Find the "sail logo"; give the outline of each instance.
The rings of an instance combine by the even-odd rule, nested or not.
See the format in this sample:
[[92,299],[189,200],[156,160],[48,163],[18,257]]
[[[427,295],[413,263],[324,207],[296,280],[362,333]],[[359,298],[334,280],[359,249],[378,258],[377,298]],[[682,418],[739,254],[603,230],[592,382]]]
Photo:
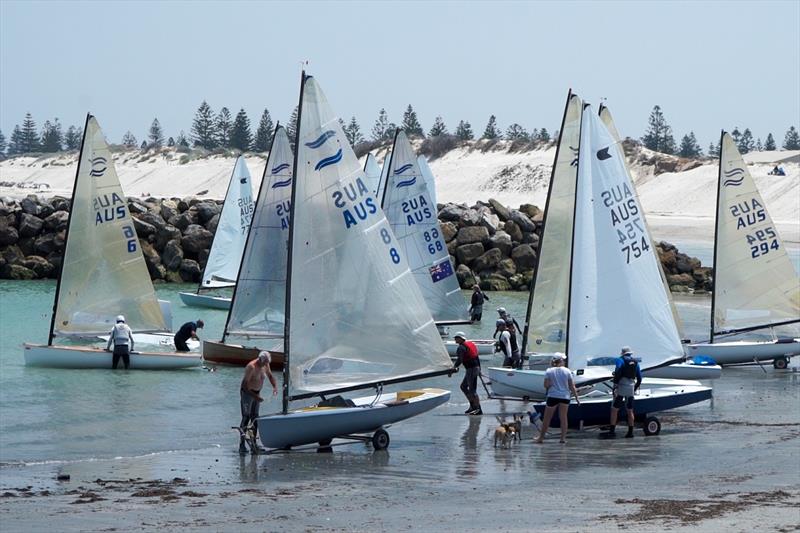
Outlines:
[[292,178],[290,177],[286,179],[281,181],[277,181],[270,187],[273,189],[289,186],[292,182]]
[[427,219],[431,219],[433,215],[432,211],[424,195],[418,195],[418,197],[413,197],[406,200],[401,203],[401,208],[406,217],[407,226],[411,226],[423,222]]
[[453,275],[454,273],[450,261],[446,260],[439,264],[433,266],[429,268],[429,273],[434,284]]
[[343,156],[341,147],[337,152],[337,153],[331,156],[321,159],[315,166],[315,170],[318,171],[328,166],[333,165],[341,161]]
[[95,157],[90,160],[91,168],[89,174],[94,177],[98,177],[103,176],[107,169],[107,159],[103,157]]
[[412,177],[411,179],[400,181],[396,184],[396,188],[400,188],[407,187],[414,185],[416,182],[416,177]]
[[331,196],[335,207],[341,210],[346,229],[351,227],[357,225],[359,221],[365,221],[369,216],[378,213],[377,206],[374,199],[370,194],[369,190],[360,177],[357,177],[354,183],[344,184],[340,190],[335,190]]
[[400,167],[394,171],[394,175],[399,175],[412,168],[413,165],[409,163]]
[[240,178],[240,184],[247,184],[248,180],[247,177],[244,177]]
[[598,160],[603,161],[611,158],[612,157],[609,153],[609,146],[597,151],[597,156]]
[[280,172],[289,168],[291,166],[287,163],[283,163],[276,166],[272,168],[272,174],[276,174]]
[[332,130],[328,130],[323,133],[315,140],[311,142],[305,143],[306,146],[313,149],[316,149],[322,146],[327,140],[335,135],[335,132]]
[[735,168],[729,171],[723,171],[726,178],[723,182],[724,187],[732,186],[736,187],[742,185],[744,178],[745,171],[741,168]]

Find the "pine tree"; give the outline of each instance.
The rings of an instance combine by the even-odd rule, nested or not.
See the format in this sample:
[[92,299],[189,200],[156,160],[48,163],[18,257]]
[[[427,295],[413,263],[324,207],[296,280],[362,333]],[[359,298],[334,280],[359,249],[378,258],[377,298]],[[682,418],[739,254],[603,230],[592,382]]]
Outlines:
[[21,130],[20,144],[19,149],[22,150],[18,153],[27,153],[36,152],[40,149],[39,136],[36,130],[36,125],[30,113],[27,113],[23,122]]
[[425,135],[422,127],[412,106],[409,104],[403,116],[403,120],[400,127],[403,128],[409,137],[415,136],[424,137]]
[[349,143],[354,147],[363,142],[364,142],[364,138],[360,131],[360,127],[357,122],[354,115],[348,125],[344,129],[344,131]]
[[685,158],[698,158],[701,154],[701,149],[696,139],[695,135],[693,131],[688,134],[683,136],[680,147],[678,151],[678,155]]
[[429,137],[437,137],[443,135],[447,135],[448,131],[446,126],[441,116],[437,116],[433,125],[429,132]]
[[8,150],[8,155],[17,155],[23,153],[22,148],[22,132],[19,125],[15,125],[10,138]]
[[56,118],[52,124],[49,120],[43,124],[41,139],[41,149],[43,152],[50,153],[62,151],[63,137],[60,121]]
[[82,138],[82,129],[71,125],[67,130],[64,137],[64,142],[66,150],[74,150],[79,149]]
[[146,141],[144,139],[141,144],[140,149],[141,150],[143,151],[148,149],[148,146]]
[[754,150],[755,146],[752,135],[751,131],[747,127],[742,134],[737,145],[738,148],[741,154],[745,154],[750,152]]
[[718,153],[718,148],[716,147],[715,146],[713,142],[711,142],[708,148],[708,156],[711,158],[718,158],[719,154]]
[[648,128],[644,135],[641,139],[646,148],[659,152],[667,154],[673,154],[676,149],[671,127],[667,123],[659,105],[655,105],[648,120]]
[[179,146],[185,147],[189,147],[189,143],[184,131],[182,130],[181,130],[176,140],[176,144]]
[[198,146],[208,150],[213,149],[217,146],[217,136],[214,121],[214,113],[206,101],[203,101],[196,113],[192,126],[191,133],[194,146]]
[[0,155],[1,155],[5,154],[6,148],[6,140],[1,130],[0,131]]
[[786,132],[783,145],[783,148],[787,150],[796,150],[800,149],[800,136],[798,132],[794,126],[790,126],[789,130]]
[[393,139],[398,128],[398,126],[394,123],[389,123],[386,130],[386,138],[391,139]]
[[381,108],[377,119],[376,120],[371,132],[372,140],[379,142],[388,139],[388,132],[389,124],[388,115],[385,109]]
[[764,147],[765,152],[766,151],[773,151],[777,149],[776,143],[772,134],[773,133],[769,133],[767,136]]
[[732,139],[737,146],[737,148],[741,139],[741,135],[742,135],[738,128],[739,127],[735,127],[731,134],[730,134]]
[[500,139],[502,136],[497,126],[496,119],[495,115],[491,115],[486,126],[483,134],[481,138],[491,140]]
[[455,133],[456,137],[460,140],[473,140],[474,136],[473,132],[471,128],[471,124],[467,121],[461,120],[458,125]]
[[296,105],[293,111],[287,124],[286,131],[290,141],[291,145],[294,147],[297,129],[298,109]]
[[175,145],[175,141],[173,137],[171,136],[170,136],[167,141],[167,147],[174,147]]
[[756,142],[755,146],[755,150],[760,152],[763,151],[763,145],[761,140],[760,137],[759,137]]
[[254,151],[259,152],[266,152],[271,145],[274,125],[269,112],[266,108],[262,114],[256,134],[253,146]]
[[243,107],[237,114],[232,127],[230,137],[230,146],[233,148],[244,152],[249,150],[253,141],[250,125],[250,121]]
[[164,142],[163,133],[162,129],[159,122],[157,118],[154,118],[148,133],[149,143],[149,147],[156,149],[161,148]]
[[514,141],[520,140],[525,141],[529,140],[529,136],[527,132],[524,127],[517,123],[514,123],[508,127],[506,131],[505,137],[507,140]]
[[546,128],[543,127],[540,131],[538,136],[538,140],[541,142],[545,143],[550,142],[551,138],[550,134],[549,133]]
[[128,148],[135,148],[138,144],[137,140],[133,134],[129,131],[127,131],[122,138],[122,145]]
[[217,142],[220,147],[229,148],[231,147],[231,140],[232,120],[230,112],[227,107],[222,107],[215,120],[215,124],[217,135]]

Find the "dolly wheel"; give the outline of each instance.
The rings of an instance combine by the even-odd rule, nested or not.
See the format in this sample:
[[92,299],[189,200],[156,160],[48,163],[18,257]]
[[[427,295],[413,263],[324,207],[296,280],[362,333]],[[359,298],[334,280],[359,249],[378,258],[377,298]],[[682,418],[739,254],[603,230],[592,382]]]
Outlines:
[[658,435],[661,430],[661,424],[657,417],[649,417],[645,419],[644,428],[644,435],[649,436]]
[[782,370],[786,369],[788,367],[789,361],[787,357],[778,357],[773,360],[773,366],[775,369]]
[[389,446],[390,440],[388,432],[382,429],[378,429],[374,434],[372,438],[372,443],[375,450],[381,450],[385,449]]

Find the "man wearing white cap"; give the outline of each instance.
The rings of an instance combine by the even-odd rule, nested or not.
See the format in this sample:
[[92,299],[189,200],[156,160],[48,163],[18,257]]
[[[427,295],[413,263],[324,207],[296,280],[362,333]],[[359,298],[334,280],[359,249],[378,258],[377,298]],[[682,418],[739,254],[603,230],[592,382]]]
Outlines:
[[270,368],[271,357],[269,351],[261,351],[257,358],[247,364],[240,388],[240,403],[242,418],[240,425],[241,431],[239,453],[247,453],[244,436],[249,424],[252,422],[255,438],[258,430],[257,421],[259,414],[259,406],[263,399],[260,393],[265,380],[268,379],[273,389],[273,396],[278,395],[277,384]]
[[129,326],[125,323],[125,318],[122,314],[116,317],[116,322],[110,333],[106,351],[111,351],[112,343],[114,347],[113,352],[113,358],[112,369],[116,369],[120,358],[123,360],[124,368],[128,369],[130,365],[130,352],[134,347],[134,341],[132,335],[132,331]]
[[610,431],[603,436],[610,438],[616,437],[615,428],[617,422],[619,408],[626,406],[628,429],[625,438],[633,438],[633,431],[635,418],[633,405],[635,392],[641,386],[642,378],[640,366],[633,356],[631,348],[623,345],[620,357],[616,359],[614,375],[614,398],[611,410],[610,421]]

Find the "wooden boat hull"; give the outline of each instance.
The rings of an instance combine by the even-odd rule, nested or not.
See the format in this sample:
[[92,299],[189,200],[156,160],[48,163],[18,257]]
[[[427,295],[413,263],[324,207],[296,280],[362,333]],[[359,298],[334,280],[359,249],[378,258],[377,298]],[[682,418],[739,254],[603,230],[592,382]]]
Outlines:
[[723,366],[728,365],[752,363],[756,360],[763,361],[768,361],[781,357],[789,357],[800,354],[800,339],[793,339],[789,342],[767,341],[734,341],[713,343],[702,343],[690,344],[687,349],[690,357],[697,356],[706,356],[711,358],[718,364]]
[[189,306],[226,310],[230,309],[232,299],[229,297],[225,297],[208,294],[203,294],[184,292],[180,292],[179,295],[184,305]]
[[[371,433],[382,427],[419,415],[447,402],[450,397],[450,391],[431,388],[424,388],[411,391],[381,394],[378,400],[373,396],[352,399],[356,407],[309,408],[292,411],[287,414],[274,414],[258,418],[259,435],[263,444],[266,448],[277,449],[321,442],[349,435]],[[417,394],[404,400],[404,394]]]
[[261,347],[230,344],[204,340],[202,347],[203,359],[208,362],[238,366],[245,366],[251,361],[256,358],[261,350],[267,350],[272,354],[272,358],[270,366],[272,370],[283,370],[283,339],[263,339]]
[[[70,369],[112,369],[113,353],[94,347],[24,344],[25,366]],[[147,352],[133,351],[130,356],[130,370],[168,370],[190,368],[198,368],[201,364],[200,354],[189,352]],[[122,366],[121,361],[118,369]]]

